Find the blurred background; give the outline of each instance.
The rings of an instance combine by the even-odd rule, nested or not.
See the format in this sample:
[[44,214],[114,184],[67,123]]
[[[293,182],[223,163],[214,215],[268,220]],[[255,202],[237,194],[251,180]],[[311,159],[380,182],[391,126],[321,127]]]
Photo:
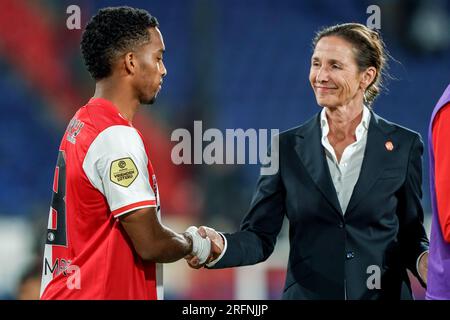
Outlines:
[[[177,0],[151,1],[33,0],[0,0],[0,108],[1,114],[0,137],[0,179],[5,182],[0,189],[0,299],[31,299],[38,294],[43,250],[54,169],[59,143],[69,119],[93,94],[94,83],[83,65],[79,45],[82,30],[68,30],[66,8],[74,3],[80,7],[82,28],[98,9],[105,6],[128,5],[146,9],[159,20],[166,46],[165,63],[169,73],[155,105],[143,108],[134,124],[144,135],[150,146],[151,159],[158,177],[164,223],[180,233],[190,225],[210,225],[221,231],[230,232],[236,230],[248,208],[259,172],[258,165],[173,165],[170,156],[174,143],[170,141],[171,132],[177,128],[192,129],[194,120],[203,120],[203,129],[210,128],[259,128],[286,130],[303,122],[319,111],[308,81],[312,37],[321,27],[338,23],[355,22],[366,24],[370,14],[366,13],[368,6],[375,4],[381,8],[381,31],[390,53],[396,60],[390,62],[391,79],[385,83],[387,87],[375,103],[374,110],[382,116],[419,132],[426,138],[428,122],[434,105],[450,81],[450,0],[339,1],[327,0],[304,1],[294,0]],[[274,253],[268,261],[255,266],[224,270],[192,270],[182,261],[165,266],[165,299],[279,299],[283,288],[288,252],[287,233],[284,227]],[[430,209],[427,155],[424,159],[424,205],[428,232]],[[416,298],[423,299],[423,289],[413,280]]]

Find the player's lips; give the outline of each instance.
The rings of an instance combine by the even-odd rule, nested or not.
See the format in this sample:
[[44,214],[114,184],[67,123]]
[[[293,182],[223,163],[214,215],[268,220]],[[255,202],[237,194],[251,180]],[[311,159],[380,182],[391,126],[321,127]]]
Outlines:
[[317,92],[322,93],[327,93],[331,91],[338,89],[334,87],[317,86],[313,87],[315,88]]
[[316,89],[338,89],[336,87],[332,87],[322,86],[315,86]]

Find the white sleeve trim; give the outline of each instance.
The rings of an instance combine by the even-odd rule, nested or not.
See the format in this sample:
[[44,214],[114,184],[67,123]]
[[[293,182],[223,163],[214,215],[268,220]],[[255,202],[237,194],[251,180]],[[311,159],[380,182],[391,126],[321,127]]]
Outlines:
[[150,205],[144,205],[135,207],[128,209],[125,211],[118,214],[114,215],[114,218],[119,218],[119,217],[136,210],[145,208],[150,207],[157,207],[157,205],[153,205],[149,204]]

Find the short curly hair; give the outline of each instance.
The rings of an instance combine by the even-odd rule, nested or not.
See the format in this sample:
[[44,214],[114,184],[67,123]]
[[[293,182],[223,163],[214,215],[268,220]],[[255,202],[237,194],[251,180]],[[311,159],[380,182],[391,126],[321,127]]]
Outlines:
[[96,81],[107,77],[111,74],[111,69],[113,61],[117,56],[135,48],[150,41],[150,35],[147,28],[160,26],[157,19],[149,14],[146,10],[122,6],[120,7],[109,7],[100,9],[98,13],[89,21],[83,33],[81,43],[81,49],[85,64],[90,74]]

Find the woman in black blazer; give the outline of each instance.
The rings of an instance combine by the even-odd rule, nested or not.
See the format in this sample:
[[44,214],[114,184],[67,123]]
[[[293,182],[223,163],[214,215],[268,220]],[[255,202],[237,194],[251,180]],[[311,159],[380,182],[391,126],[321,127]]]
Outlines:
[[[222,268],[249,265],[266,260],[272,252],[285,215],[289,221],[290,253],[283,299],[411,299],[412,295],[407,268],[422,282],[426,282],[428,240],[423,225],[423,210],[421,204],[422,160],[423,144],[419,134],[383,119],[372,111],[371,106],[380,90],[381,78],[386,62],[384,45],[378,33],[361,24],[349,23],[326,28],[318,32],[313,42],[314,51],[311,59],[310,82],[321,110],[316,116],[298,127],[280,134],[275,152],[279,153],[279,169],[277,173],[260,177],[250,210],[244,219],[240,231],[230,234],[217,233],[213,228],[199,227],[199,234],[212,240],[211,256],[207,268]],[[197,257],[190,257],[187,262],[194,268],[199,268]]]

